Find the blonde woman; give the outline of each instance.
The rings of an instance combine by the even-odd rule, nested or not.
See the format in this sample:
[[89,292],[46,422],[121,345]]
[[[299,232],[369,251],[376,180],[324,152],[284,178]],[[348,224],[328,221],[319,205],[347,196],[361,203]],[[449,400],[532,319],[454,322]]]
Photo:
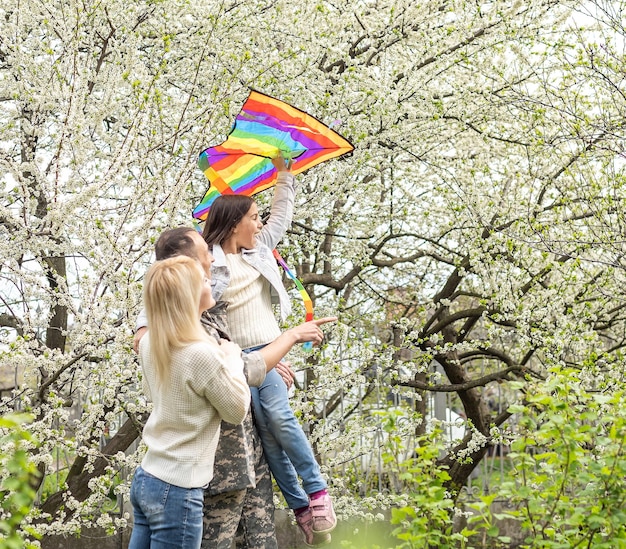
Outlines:
[[215,454],[222,420],[235,424],[241,423],[246,416],[250,402],[250,393],[244,374],[240,347],[229,342],[219,344],[205,332],[200,322],[201,313],[215,304],[209,280],[198,261],[184,255],[156,262],[149,270],[145,278],[144,303],[151,331],[139,343],[139,358],[143,373],[143,390],[154,406],[143,431],[143,440],[148,448],[141,466],[137,468],[131,486],[131,501],[134,512],[134,526],[128,549],[200,548],[202,535],[203,488],[212,480]]

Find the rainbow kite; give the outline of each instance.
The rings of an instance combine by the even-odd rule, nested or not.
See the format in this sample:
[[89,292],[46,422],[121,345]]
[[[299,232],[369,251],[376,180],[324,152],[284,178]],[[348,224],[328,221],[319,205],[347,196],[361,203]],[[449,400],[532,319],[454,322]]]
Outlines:
[[326,160],[342,156],[353,151],[353,145],[333,130],[312,116],[281,101],[253,90],[249,95],[235,121],[234,127],[226,140],[221,144],[204,150],[199,156],[198,165],[210,182],[210,186],[200,203],[193,209],[193,218],[204,220],[213,201],[221,194],[242,194],[251,196],[274,185],[278,174],[270,159],[280,155],[293,161],[291,173],[298,174]]

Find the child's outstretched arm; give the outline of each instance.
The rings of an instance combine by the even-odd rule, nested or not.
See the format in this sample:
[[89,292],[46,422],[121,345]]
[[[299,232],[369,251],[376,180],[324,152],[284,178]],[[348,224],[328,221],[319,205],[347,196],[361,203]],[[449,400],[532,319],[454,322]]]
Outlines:
[[285,234],[292,222],[295,198],[295,180],[294,176],[291,172],[291,161],[288,162],[281,156],[271,159],[278,172],[278,177],[274,192],[270,215],[257,238],[258,241],[263,243],[271,249],[275,248]]
[[262,356],[266,364],[267,371],[271,370],[291,349],[295,345],[299,343],[312,342],[318,346],[322,341],[324,336],[320,326],[327,323],[336,321],[338,317],[326,317],[306,322],[285,331],[272,342],[258,351]]

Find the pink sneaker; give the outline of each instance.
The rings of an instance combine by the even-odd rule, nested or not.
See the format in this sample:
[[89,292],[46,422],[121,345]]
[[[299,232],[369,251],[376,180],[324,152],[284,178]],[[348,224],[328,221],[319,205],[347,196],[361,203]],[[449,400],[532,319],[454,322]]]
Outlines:
[[307,510],[301,513],[296,516],[296,521],[305,538],[305,545],[312,547],[329,544],[331,540],[331,535],[328,533],[318,533],[313,530],[314,520],[313,513],[310,507]]
[[320,497],[312,500],[311,499],[309,508],[312,513],[313,524],[312,527],[313,532],[320,534],[325,534],[330,532],[337,526],[337,521],[330,496],[325,494]]

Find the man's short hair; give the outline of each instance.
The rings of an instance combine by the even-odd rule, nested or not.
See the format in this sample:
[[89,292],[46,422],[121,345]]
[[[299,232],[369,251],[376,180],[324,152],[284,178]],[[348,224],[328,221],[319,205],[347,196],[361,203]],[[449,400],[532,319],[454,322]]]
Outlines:
[[196,230],[190,227],[177,227],[179,228],[169,229],[161,233],[155,245],[155,250],[156,260],[161,260],[180,255],[191,257],[198,260],[194,241],[191,236]]

